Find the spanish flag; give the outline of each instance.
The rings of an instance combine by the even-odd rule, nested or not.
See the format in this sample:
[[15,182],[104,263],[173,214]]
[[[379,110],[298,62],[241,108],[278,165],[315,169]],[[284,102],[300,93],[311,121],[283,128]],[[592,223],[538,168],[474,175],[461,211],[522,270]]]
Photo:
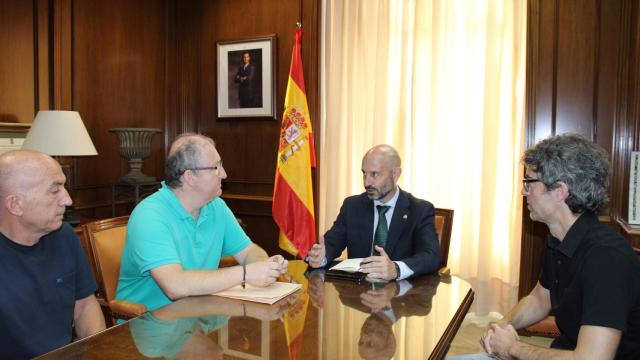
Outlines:
[[296,301],[287,310],[284,315],[284,324],[285,334],[288,346],[289,354],[289,360],[294,360],[298,359],[302,348],[303,337],[303,333],[309,301],[308,281],[304,274],[307,268],[307,264],[301,261],[289,262],[288,274],[291,282],[297,282],[303,286],[302,291],[297,293]]
[[299,26],[295,32],[295,36],[285,102],[285,108],[282,120],[276,169],[272,211],[273,217],[280,230],[279,247],[293,255],[304,259],[309,250],[316,240],[311,170],[316,164],[312,129],[306,97],[302,64],[301,59],[301,42],[302,32]]

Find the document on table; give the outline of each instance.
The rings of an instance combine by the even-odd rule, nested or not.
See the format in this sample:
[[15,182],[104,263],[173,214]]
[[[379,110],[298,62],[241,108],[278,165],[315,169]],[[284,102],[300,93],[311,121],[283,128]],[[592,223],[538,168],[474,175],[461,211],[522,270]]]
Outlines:
[[218,296],[249,301],[270,304],[272,304],[302,288],[302,284],[293,283],[278,282],[266,287],[257,287],[247,284],[245,288],[239,285],[214,294]]
[[360,271],[360,265],[363,259],[364,258],[353,258],[349,259],[346,259],[335,265],[328,270],[338,270],[347,272],[352,273]]

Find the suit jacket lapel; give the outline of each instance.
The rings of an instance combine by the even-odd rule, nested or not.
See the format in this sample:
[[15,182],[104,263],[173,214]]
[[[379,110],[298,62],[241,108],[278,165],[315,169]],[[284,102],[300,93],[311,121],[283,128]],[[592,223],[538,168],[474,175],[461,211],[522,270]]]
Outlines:
[[[362,230],[361,234],[362,234],[361,244],[366,248],[366,252],[370,254],[373,241],[373,224],[374,220],[373,205],[373,200],[369,199],[366,194],[362,194],[361,203],[362,209],[361,207],[362,214],[361,219],[363,219]],[[367,255],[363,257],[370,256]]]
[[407,196],[399,187],[398,189],[400,192],[393,214],[389,230],[387,242],[385,249],[390,258],[407,221],[407,217],[409,216],[409,206],[410,204]]

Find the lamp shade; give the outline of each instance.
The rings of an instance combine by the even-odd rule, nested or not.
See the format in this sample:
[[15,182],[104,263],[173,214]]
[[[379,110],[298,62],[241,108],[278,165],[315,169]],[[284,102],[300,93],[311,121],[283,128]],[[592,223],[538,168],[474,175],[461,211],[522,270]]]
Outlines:
[[52,156],[78,156],[97,155],[97,152],[87,131],[78,112],[74,111],[39,111],[34,120],[23,144],[22,149],[36,150]]

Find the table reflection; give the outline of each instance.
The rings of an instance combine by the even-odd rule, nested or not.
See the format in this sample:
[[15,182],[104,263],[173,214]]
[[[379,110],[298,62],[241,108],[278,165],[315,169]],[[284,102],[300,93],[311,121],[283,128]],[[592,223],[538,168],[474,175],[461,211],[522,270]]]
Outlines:
[[454,277],[425,276],[415,279],[379,284],[363,284],[324,281],[324,274],[320,272],[305,273],[306,264],[293,261],[289,264],[290,274],[281,280],[299,282],[304,286],[302,290],[272,305],[267,305],[211,296],[185,298],[92,337],[75,343],[42,357],[48,359],[82,358],[87,359],[113,358],[132,359],[156,358],[177,359],[324,359],[410,359],[441,358],[471,303],[473,294],[468,284]]
[[[355,333],[346,329],[359,328],[357,346],[357,357],[364,359],[390,359],[398,354],[397,344],[398,340],[393,326],[403,318],[408,317],[425,318],[431,313],[433,299],[441,283],[446,283],[450,278],[443,279],[436,275],[424,276],[416,279],[385,283],[373,283],[356,286],[352,283],[332,280],[330,283],[324,284],[324,273],[321,269],[309,273],[309,290],[312,304],[320,310],[332,308],[331,304],[327,303],[325,297],[325,292],[331,293],[335,291],[338,297],[328,296],[336,299],[346,307],[336,315],[332,312],[324,322],[327,329],[324,334],[330,333],[341,332],[348,337],[356,337]],[[354,349],[344,343],[335,346],[327,346],[327,359],[336,356],[346,356],[355,358]],[[401,352],[407,357],[424,358],[425,354],[421,352],[408,352],[403,348]],[[367,315],[365,317],[352,314],[348,309],[355,309],[359,313]],[[403,325],[394,326],[400,332],[404,331]],[[342,330],[337,328],[336,323],[344,326]],[[403,346],[407,343],[402,341]]]
[[363,359],[390,359],[395,355],[397,341],[392,327],[399,318],[410,316],[423,316],[428,314],[431,310],[432,299],[436,292],[440,277],[431,276],[422,278],[412,282],[406,280],[384,284],[374,284],[370,287],[354,287],[347,283],[333,283],[343,304],[369,314],[362,325],[358,342],[358,354]]
[[[146,357],[160,357],[170,359],[223,359],[225,347],[229,350],[229,346],[223,347],[218,343],[225,339],[224,344],[228,344],[231,338],[237,349],[249,353],[251,344],[248,337],[252,331],[251,325],[260,324],[259,320],[266,321],[279,320],[290,307],[299,298],[294,295],[271,306],[257,303],[245,302],[214,296],[185,298],[146,314],[129,323],[132,338],[138,351]],[[233,334],[229,335],[227,331],[230,319],[239,320],[233,328]],[[224,331],[218,333],[219,328]]]
[[211,332],[224,326],[228,323],[229,316],[206,316],[199,318],[187,318],[165,321],[148,312],[140,320],[130,323],[131,334],[138,351],[144,356],[154,358],[159,357],[171,359],[177,358],[184,359],[223,359],[223,349],[213,338],[207,337]]

